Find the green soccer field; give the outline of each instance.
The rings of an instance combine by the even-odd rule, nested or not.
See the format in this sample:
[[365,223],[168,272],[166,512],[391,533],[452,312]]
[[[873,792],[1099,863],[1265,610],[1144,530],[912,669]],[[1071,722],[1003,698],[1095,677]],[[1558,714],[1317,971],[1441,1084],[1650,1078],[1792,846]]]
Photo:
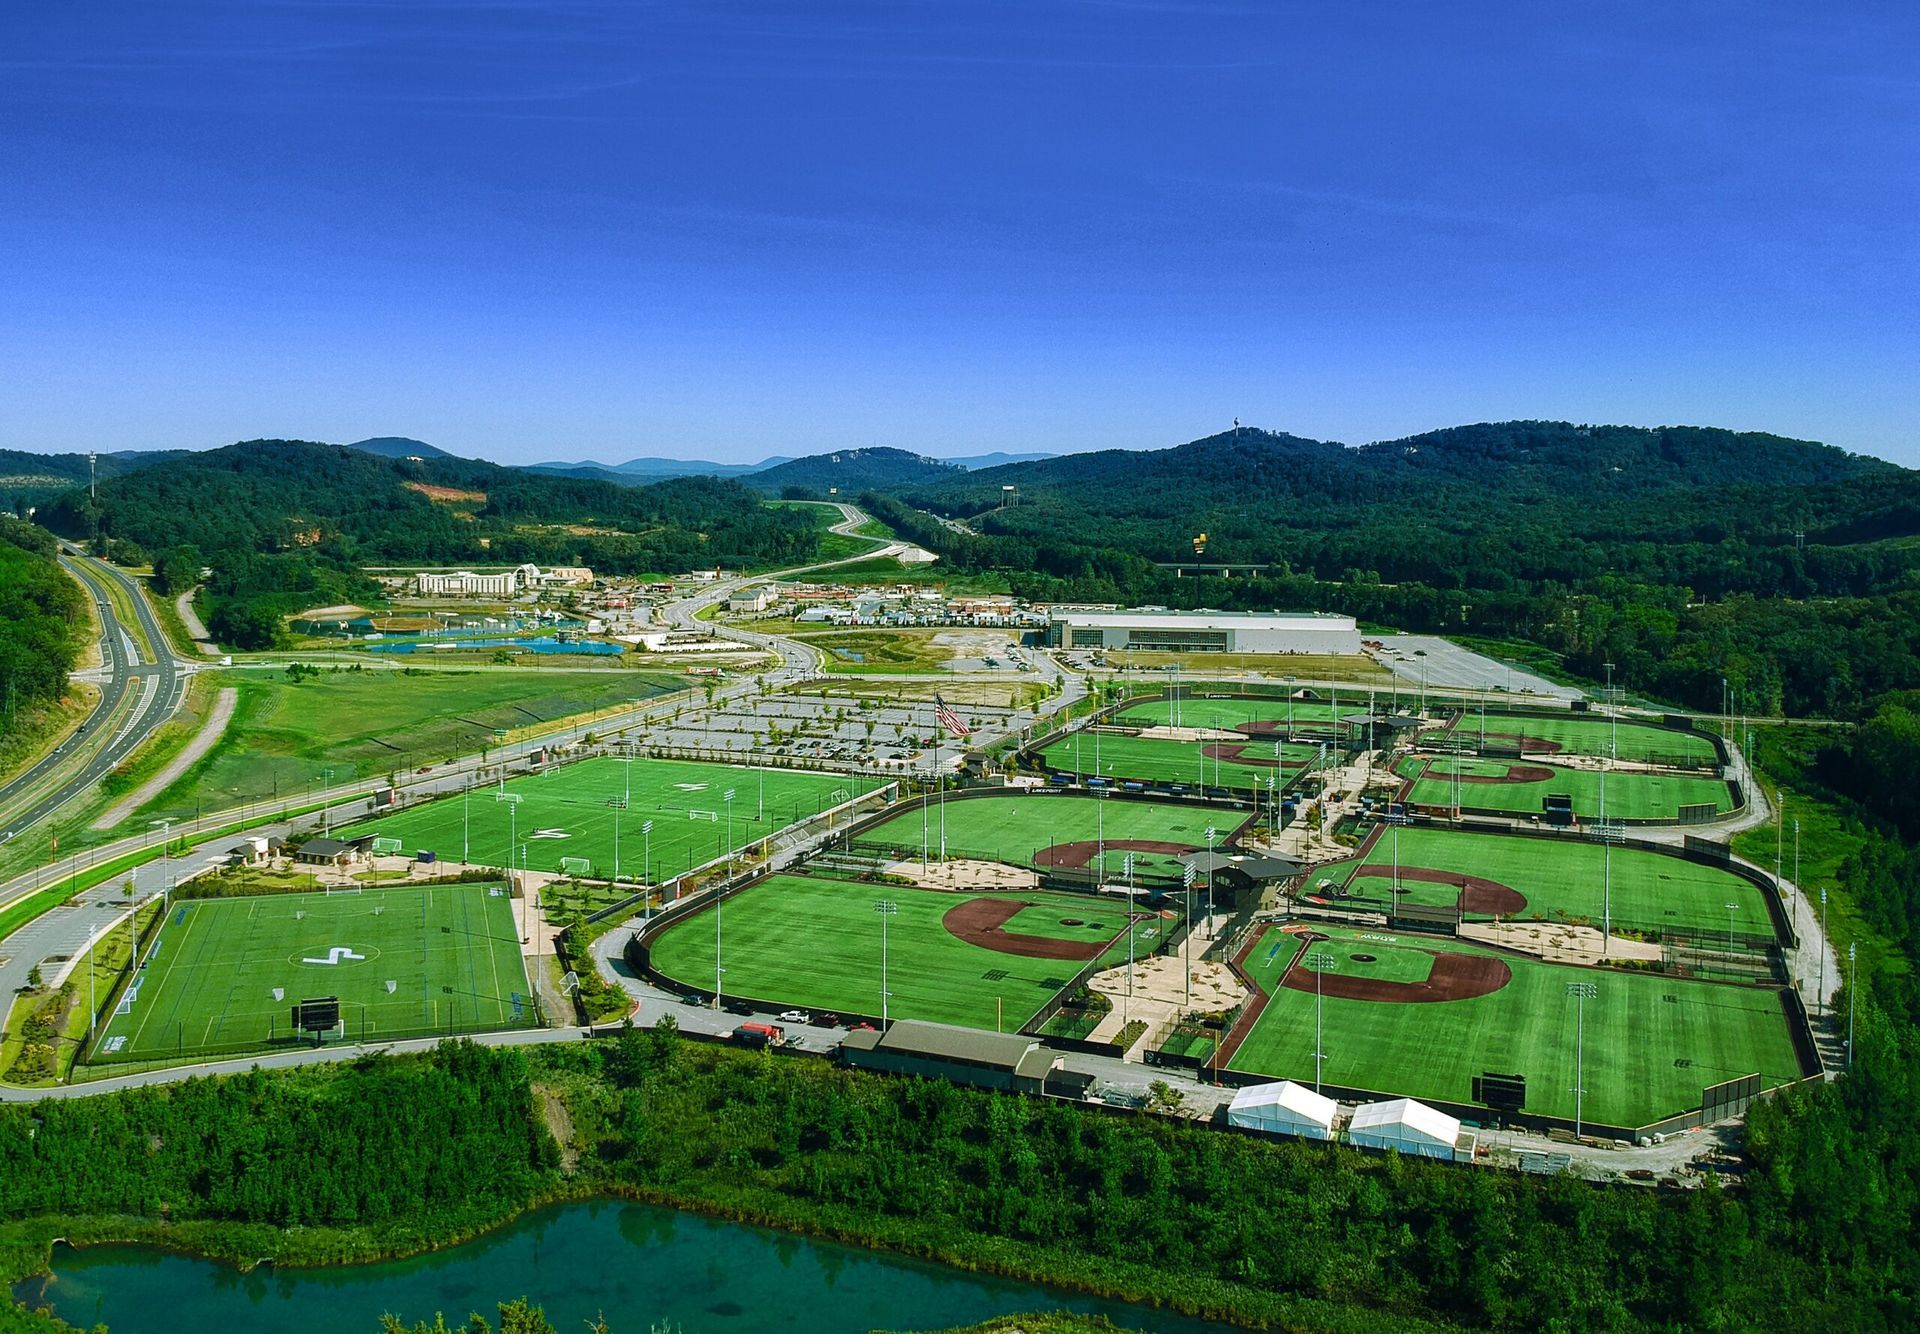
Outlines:
[[[948,801],[944,810],[945,844],[948,856],[998,861],[1029,869],[1046,863],[1051,850],[1067,844],[1106,844],[1102,867],[1115,878],[1122,874],[1127,842],[1173,844],[1179,851],[1132,848],[1138,877],[1178,877],[1182,852],[1208,847],[1205,831],[1210,824],[1216,831],[1214,846],[1221,846],[1251,812],[1220,811],[1128,798],[1042,792]],[[935,858],[941,847],[941,802],[903,803],[898,815],[857,837],[854,846],[917,858],[924,843]]]
[[1538,717],[1505,715],[1491,711],[1483,714],[1470,709],[1450,734],[1457,740],[1477,746],[1483,736],[1489,743],[1521,741],[1545,744],[1525,746],[1528,757],[1550,758],[1555,752],[1597,757],[1611,755],[1622,760],[1680,767],[1711,768],[1717,759],[1712,740],[1702,734],[1631,721],[1590,716]]
[[[1392,897],[1396,838],[1403,901],[1446,906],[1458,902],[1460,886],[1420,882],[1411,874],[1417,869],[1485,878],[1518,892],[1528,905],[1512,917],[1600,922],[1608,859],[1605,847],[1580,841],[1466,833],[1440,828],[1383,829],[1366,857],[1346,871],[1344,903],[1387,907]],[[1732,927],[1737,933],[1773,937],[1776,931],[1757,886],[1728,870],[1643,850],[1615,846],[1611,854],[1610,912],[1615,930],[1685,932],[1711,939]],[[1487,920],[1490,913],[1469,912],[1466,920]],[[1309,878],[1311,888],[1327,877],[1324,873]]]
[[290,1040],[290,1008],[302,999],[338,996],[347,1038],[378,1040],[538,1025],[509,896],[498,886],[459,884],[179,901],[174,904],[140,974],[137,988],[109,1020],[90,1059],[97,1062],[154,1060],[253,1049]]
[[[1457,786],[1460,807],[1520,815],[1539,815],[1546,795],[1570,795],[1575,813],[1583,822],[1600,818],[1602,771],[1555,767],[1530,757],[1517,761],[1493,760],[1435,755],[1405,757],[1396,766],[1397,773],[1409,778],[1425,767],[1426,775],[1415,782],[1411,799],[1417,806],[1450,807],[1457,792],[1451,776],[1456,770],[1465,778],[1504,778],[1514,769],[1549,769],[1553,776],[1532,781],[1462,782]],[[1721,815],[1732,810],[1728,785],[1719,779],[1678,773],[1612,770],[1605,775],[1605,808],[1609,820],[1675,821],[1682,805],[1711,804]]]
[[[806,1009],[880,1015],[881,920],[873,905],[884,898],[897,906],[887,925],[889,1016],[1012,1031],[1027,1022],[1083,965],[1083,961],[1027,957],[991,949],[953,935],[942,919],[967,902],[984,899],[1029,905],[1005,922],[1007,933],[1100,946],[1117,939],[1124,950],[1128,917],[1123,905],[1087,896],[1030,891],[975,893],[906,889],[796,875],[774,875],[724,902],[719,930],[726,993]],[[683,985],[712,993],[715,981],[715,911],[710,908],[681,919],[653,942],[653,967]],[[1135,924],[1136,947],[1144,957],[1159,937],[1158,917]]]
[[[1333,699],[1292,701],[1282,698],[1211,697],[1195,696],[1176,701],[1150,700],[1123,707],[1114,721],[1125,727],[1173,726],[1177,717],[1180,727],[1237,730],[1250,727],[1260,732],[1332,734],[1334,709]],[[1357,690],[1339,705],[1342,714],[1364,711],[1366,692]]]
[[1193,787],[1222,787],[1266,793],[1269,780],[1277,780],[1274,790],[1283,791],[1319,758],[1318,745],[1250,737],[1241,743],[1190,742],[1083,731],[1046,748],[1041,756],[1051,771]]
[[[1636,1127],[1698,1106],[1702,1087],[1759,1071],[1770,1085],[1800,1076],[1779,995],[1771,990],[1549,964],[1502,955],[1512,974],[1504,988],[1476,998],[1413,1004],[1330,998],[1321,1001],[1325,1083],[1400,1095],[1471,1103],[1471,1078],[1487,1072],[1523,1075],[1527,1081],[1526,1111],[1572,1119],[1574,1111],[1576,1003],[1565,994],[1568,982],[1593,983],[1599,991],[1585,1003],[1583,1114],[1589,1121]],[[1297,937],[1270,929],[1247,956],[1246,970],[1271,996],[1253,1029],[1229,1061],[1230,1069],[1311,1082],[1314,1076],[1315,993],[1276,985],[1299,948]],[[1404,981],[1425,975],[1438,953],[1493,954],[1448,939],[1318,927],[1327,937],[1328,972]],[[1355,960],[1356,953],[1375,956],[1370,964]]]
[[747,846],[819,811],[882,786],[876,780],[846,775],[648,759],[631,761],[601,757],[507,782],[503,791],[518,802],[500,799],[495,785],[369,819],[339,832],[347,838],[370,834],[401,839],[405,851],[433,850],[442,860],[508,866],[509,846],[517,837],[519,848],[515,863],[534,870],[561,871],[561,858],[585,858],[597,879],[613,875],[617,835],[620,875],[658,883],[727,853]]

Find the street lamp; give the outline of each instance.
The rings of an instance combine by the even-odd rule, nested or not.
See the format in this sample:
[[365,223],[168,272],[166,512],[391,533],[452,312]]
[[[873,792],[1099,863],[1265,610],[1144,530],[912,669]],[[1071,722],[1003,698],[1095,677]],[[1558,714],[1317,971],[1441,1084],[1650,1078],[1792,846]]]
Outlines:
[[881,1028],[884,1033],[889,1026],[888,952],[888,919],[898,912],[898,905],[894,900],[882,899],[873,904],[873,911],[880,915],[882,925],[881,978]]
[[1576,1001],[1576,1073],[1575,1084],[1572,1089],[1576,1098],[1575,1135],[1577,1140],[1581,1138],[1583,1126],[1583,1060],[1584,1006],[1585,1000],[1597,998],[1597,984],[1588,982],[1573,982],[1566,984],[1566,995]]
[[1315,1051],[1316,1070],[1315,1093],[1321,1092],[1324,1057],[1322,1014],[1323,1004],[1322,976],[1324,972],[1334,966],[1334,960],[1332,956],[1323,952],[1315,952],[1308,955],[1305,962],[1316,978],[1316,1028]]

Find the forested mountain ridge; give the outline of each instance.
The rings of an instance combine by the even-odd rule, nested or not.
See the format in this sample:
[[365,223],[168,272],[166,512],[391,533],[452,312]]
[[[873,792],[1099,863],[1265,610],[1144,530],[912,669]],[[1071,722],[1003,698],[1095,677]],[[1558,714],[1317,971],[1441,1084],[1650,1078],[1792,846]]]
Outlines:
[[547,476],[475,460],[385,458],[345,446],[278,440],[249,442],[179,458],[99,485],[97,498],[79,486],[55,498],[35,518],[67,537],[95,539],[154,558],[163,589],[207,565],[208,626],[225,641],[245,648],[271,642],[280,616],[303,607],[364,598],[374,593],[359,567],[394,562],[580,564],[614,572],[672,572],[703,565],[745,566],[804,562],[817,550],[819,534],[807,516],[766,507],[758,495],[733,481],[684,477],[644,487]]
[[[1894,540],[1920,533],[1920,473],[1810,442],[1706,428],[1636,428],[1521,422],[1461,427],[1357,448],[1245,428],[1160,451],[1072,455],[877,492],[868,505],[903,536],[939,553],[951,569],[1004,571],[1017,593],[1038,600],[1107,601],[1256,610],[1279,606],[1339,610],[1399,628],[1524,638],[1564,654],[1573,670],[1597,678],[1610,660],[1642,691],[1703,707],[1717,707],[1723,678],[1753,710],[1860,716],[1882,690],[1920,688],[1920,545]],[[1199,562],[1262,567],[1257,579],[1177,575],[1171,565]],[[975,535],[954,532],[934,515],[964,519]],[[1017,505],[1003,506],[1002,485],[1016,486]]]
[[836,451],[792,460],[751,474],[744,479],[756,489],[775,494],[806,491],[824,495],[833,487],[847,497],[865,488],[893,488],[924,485],[963,474],[965,470],[956,464],[892,447],[870,447]]
[[60,698],[68,689],[68,675],[77,661],[86,623],[82,589],[58,566],[55,541],[49,533],[18,520],[0,516],[0,735],[15,725],[24,711]]

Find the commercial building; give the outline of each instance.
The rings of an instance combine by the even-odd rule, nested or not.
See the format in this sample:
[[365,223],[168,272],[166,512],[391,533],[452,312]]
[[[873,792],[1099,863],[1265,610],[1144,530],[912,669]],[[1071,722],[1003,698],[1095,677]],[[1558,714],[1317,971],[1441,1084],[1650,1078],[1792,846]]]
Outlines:
[[1361,637],[1353,617],[1330,613],[1254,613],[1211,611],[1176,611],[1148,608],[1129,610],[1055,610],[1050,614],[1046,634],[1048,645],[1061,648],[1131,649],[1179,653],[1324,654],[1360,654]]
[[479,572],[459,570],[422,572],[414,576],[414,591],[421,596],[477,596],[510,597],[525,591],[546,587],[586,586],[593,582],[591,568],[562,566],[543,570],[529,562],[511,570]]

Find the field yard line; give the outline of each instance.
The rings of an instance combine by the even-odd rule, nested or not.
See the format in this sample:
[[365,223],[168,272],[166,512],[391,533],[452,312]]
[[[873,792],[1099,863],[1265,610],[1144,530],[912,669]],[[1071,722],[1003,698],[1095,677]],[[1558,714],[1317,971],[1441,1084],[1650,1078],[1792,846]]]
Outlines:
[[115,827],[135,811],[159,795],[213,748],[224,732],[235,710],[238,693],[235,687],[223,687],[218,691],[214,704],[200,730],[174,759],[134,792],[110,808],[89,827],[98,832]]
[[[151,979],[151,983],[163,985],[174,970],[176,958],[184,962],[186,943],[191,940],[200,915],[198,909],[190,907],[184,924],[185,928],[178,946],[165,963],[165,971],[159,979]],[[127,1045],[132,1048],[139,1049],[149,1020],[158,1007],[148,1006],[142,1014]],[[175,1006],[176,1011],[180,1000],[176,997]],[[147,984],[143,983],[142,990],[146,990]]]

